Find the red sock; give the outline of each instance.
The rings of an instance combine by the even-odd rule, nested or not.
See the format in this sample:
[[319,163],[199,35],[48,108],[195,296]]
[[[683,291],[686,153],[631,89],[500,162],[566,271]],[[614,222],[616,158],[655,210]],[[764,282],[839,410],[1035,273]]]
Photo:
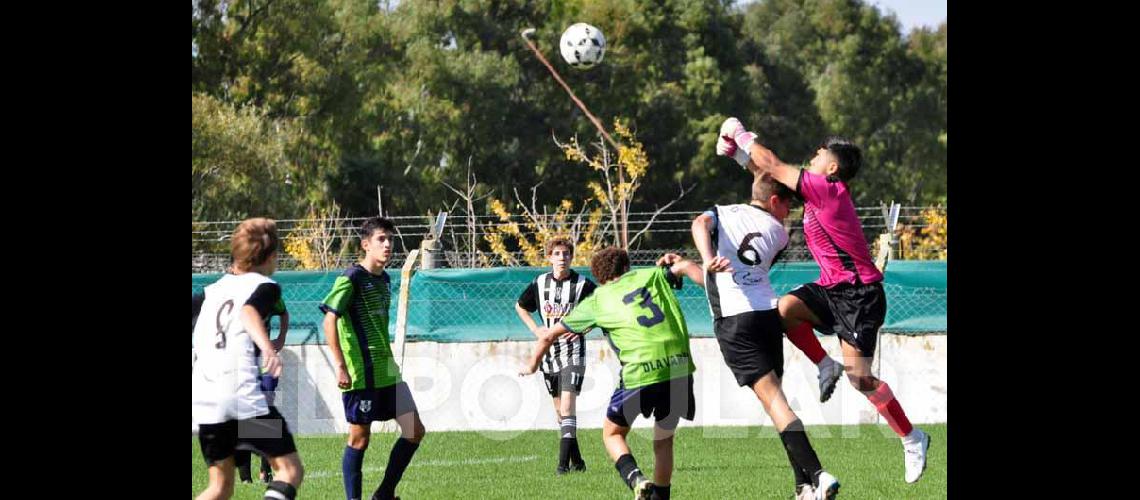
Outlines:
[[807,356],[814,364],[818,364],[826,357],[826,353],[815,335],[809,322],[802,322],[801,324],[789,330],[786,335],[790,342],[807,355]]
[[876,408],[882,417],[887,420],[888,425],[901,437],[904,437],[912,432],[913,428],[901,406],[893,394],[888,384],[884,382],[880,382],[879,388],[873,392],[865,393],[868,399]]

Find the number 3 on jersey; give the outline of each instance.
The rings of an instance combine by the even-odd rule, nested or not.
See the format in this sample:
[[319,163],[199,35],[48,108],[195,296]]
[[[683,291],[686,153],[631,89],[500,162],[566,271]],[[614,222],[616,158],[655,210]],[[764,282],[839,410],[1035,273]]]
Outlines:
[[653,302],[650,294],[646,287],[641,287],[628,294],[623,297],[623,304],[632,304],[636,298],[640,297],[641,299],[639,306],[649,309],[652,314],[650,317],[642,316],[637,317],[637,321],[641,326],[648,327],[661,323],[664,319],[663,311]]

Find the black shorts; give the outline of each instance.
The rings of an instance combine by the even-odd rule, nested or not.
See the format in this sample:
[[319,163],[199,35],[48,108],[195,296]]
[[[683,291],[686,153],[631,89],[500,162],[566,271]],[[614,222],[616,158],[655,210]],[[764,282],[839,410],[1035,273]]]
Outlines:
[[714,320],[714,332],[726,363],[733,373],[739,385],[750,387],[759,379],[775,369],[777,377],[783,377],[783,328],[778,309],[764,311],[751,311]]
[[825,334],[835,334],[848,343],[856,347],[867,357],[874,357],[878,332],[885,320],[887,306],[886,297],[881,282],[862,285],[839,284],[831,288],[825,288],[815,283],[808,283],[794,289],[788,293],[799,298],[823,323],[814,328]]
[[609,420],[622,427],[630,427],[638,414],[647,418],[652,414],[655,418],[657,426],[669,430],[675,429],[680,419],[693,420],[695,413],[695,399],[693,391],[693,375],[685,376],[633,389],[619,388],[615,389],[608,406],[606,415]]
[[567,391],[579,396],[583,384],[585,367],[583,364],[578,366],[568,366],[553,374],[543,373],[543,377],[549,394],[553,397],[560,397],[562,392]]
[[399,383],[376,389],[364,389],[343,392],[342,397],[346,421],[353,424],[368,425],[374,421],[386,421],[412,411],[416,411],[416,405],[408,387],[404,381]]
[[274,406],[269,406],[269,414],[245,420],[232,420],[215,424],[200,424],[198,434],[200,446],[207,465],[211,465],[234,455],[235,450],[248,450],[264,456],[277,457],[296,452],[294,440],[283,417]]

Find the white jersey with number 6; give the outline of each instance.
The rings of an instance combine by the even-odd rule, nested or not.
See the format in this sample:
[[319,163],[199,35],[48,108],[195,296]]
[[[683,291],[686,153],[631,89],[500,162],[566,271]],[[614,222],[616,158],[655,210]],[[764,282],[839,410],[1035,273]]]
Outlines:
[[204,288],[205,298],[193,334],[193,348],[196,360],[192,370],[192,408],[194,424],[214,424],[232,420],[244,420],[269,413],[267,401],[259,386],[259,369],[255,355],[255,345],[240,318],[241,310],[259,285],[276,282],[258,273],[248,272],[240,275],[225,274],[220,280]]
[[772,288],[769,277],[770,268],[778,253],[786,247],[789,238],[786,229],[774,216],[759,207],[746,204],[718,205],[705,213],[714,216],[715,225],[712,231],[713,242],[716,246],[716,255],[729,259],[733,273],[713,273],[706,281],[711,313],[714,319],[731,316],[751,311],[762,311],[776,308],[779,298]]

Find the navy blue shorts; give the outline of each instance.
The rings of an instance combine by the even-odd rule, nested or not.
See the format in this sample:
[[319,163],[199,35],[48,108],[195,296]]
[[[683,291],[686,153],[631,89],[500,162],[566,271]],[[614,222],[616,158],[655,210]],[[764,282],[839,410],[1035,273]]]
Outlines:
[[657,426],[667,430],[675,429],[681,418],[692,421],[695,415],[695,399],[693,391],[693,378],[691,374],[683,378],[677,378],[633,389],[619,388],[615,389],[608,406],[606,415],[609,420],[622,427],[629,427],[639,414],[647,418],[652,414],[655,418]]
[[386,421],[409,412],[416,411],[416,406],[407,384],[403,381],[399,383],[378,389],[365,389],[343,392],[342,397],[346,421],[353,424],[368,425],[374,421]]
[[279,379],[275,378],[271,375],[267,373],[262,373],[259,378],[259,386],[261,391],[266,392],[274,392],[278,385]]

